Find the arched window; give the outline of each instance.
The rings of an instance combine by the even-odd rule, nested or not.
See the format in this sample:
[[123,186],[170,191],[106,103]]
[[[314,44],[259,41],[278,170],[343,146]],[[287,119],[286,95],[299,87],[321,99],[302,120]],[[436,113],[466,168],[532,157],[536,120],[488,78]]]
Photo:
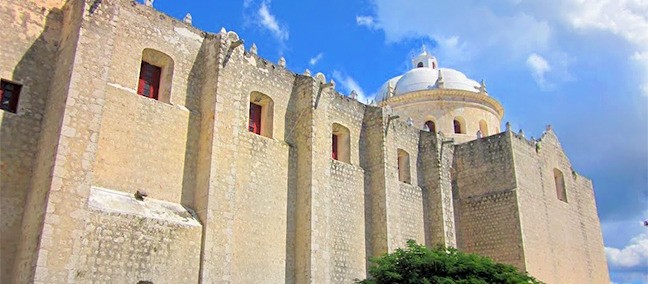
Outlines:
[[168,103],[170,103],[171,89],[174,63],[171,57],[157,50],[147,48],[143,50],[138,81],[137,94],[143,96]]
[[424,67],[424,66],[423,62],[419,62],[417,65],[417,69],[418,68]]
[[487,124],[485,120],[480,120],[479,125],[479,129],[482,135],[482,137],[485,137],[489,135],[488,133],[488,129]]
[[267,137],[272,138],[273,126],[273,100],[268,96],[259,92],[252,92],[250,96],[248,128],[249,131],[256,134]]
[[465,126],[465,122],[463,118],[461,117],[456,117],[453,121],[453,126],[455,135],[456,134],[465,134],[466,132]]
[[411,184],[410,163],[410,161],[409,154],[405,151],[401,149],[397,149],[398,161],[398,177],[400,182]]
[[563,173],[559,170],[555,168],[554,169],[553,171],[554,175],[555,186],[557,197],[558,199],[564,202],[567,202],[566,190],[565,186],[564,177]]
[[430,120],[428,121],[426,121],[424,125],[426,126],[429,132],[434,132],[432,133],[436,132],[436,126],[434,121]]
[[350,133],[349,129],[339,124],[335,123],[332,126],[332,157],[333,159],[347,163],[350,163]]

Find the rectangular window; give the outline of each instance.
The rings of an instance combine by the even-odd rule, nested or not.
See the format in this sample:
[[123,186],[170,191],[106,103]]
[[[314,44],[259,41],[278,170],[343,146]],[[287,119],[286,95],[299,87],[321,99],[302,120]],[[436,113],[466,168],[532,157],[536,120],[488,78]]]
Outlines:
[[11,112],[16,113],[20,92],[22,86],[17,84],[2,80],[0,83],[0,109]]
[[338,160],[338,135],[333,134],[332,137],[332,158],[336,160]]
[[150,64],[144,61],[142,61],[140,70],[138,88],[137,93],[140,95],[157,100],[160,84],[161,68]]
[[249,118],[249,131],[259,135],[261,134],[261,125],[262,107],[259,105],[252,103],[250,103]]

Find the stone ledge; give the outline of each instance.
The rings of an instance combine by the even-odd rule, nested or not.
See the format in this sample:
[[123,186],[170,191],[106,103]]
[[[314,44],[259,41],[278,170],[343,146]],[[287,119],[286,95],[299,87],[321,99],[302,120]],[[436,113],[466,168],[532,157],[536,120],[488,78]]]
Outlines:
[[120,214],[136,216],[148,219],[154,219],[164,221],[171,224],[176,224],[181,226],[202,227],[194,212],[187,208],[179,204],[150,198],[146,197],[144,201],[136,200],[133,194],[92,186],[88,201],[88,207],[92,210],[112,214]]

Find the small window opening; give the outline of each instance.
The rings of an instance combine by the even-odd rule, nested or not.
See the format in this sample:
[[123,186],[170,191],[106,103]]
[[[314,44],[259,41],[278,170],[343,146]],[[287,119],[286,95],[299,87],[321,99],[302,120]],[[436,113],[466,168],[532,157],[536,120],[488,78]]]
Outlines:
[[398,159],[398,175],[399,181],[404,183],[411,184],[410,163],[410,161],[409,154],[405,151],[401,149],[397,149]]
[[436,132],[436,126],[434,122],[430,120],[425,122],[425,126],[426,126],[429,132]]
[[174,63],[170,56],[156,50],[147,48],[143,50],[138,81],[137,94],[146,97],[168,103],[170,103],[171,91],[171,87]]
[[20,93],[22,86],[18,84],[12,83],[1,79],[0,84],[0,109],[14,113],[18,112],[17,111],[17,107]]
[[334,123],[332,127],[332,157],[333,159],[347,163],[350,163],[350,133],[349,129],[339,124]]
[[249,117],[249,131],[259,135],[261,135],[261,120],[262,106],[259,105],[251,102],[250,104]]
[[567,202],[566,190],[565,186],[564,177],[563,173],[559,170],[554,168],[553,173],[554,171],[554,177],[555,185],[557,196],[558,199],[564,202]]
[[139,78],[139,82],[137,92],[139,95],[158,100],[159,87],[160,85],[161,68],[157,66],[148,63],[142,60]]
[[257,92],[253,92],[250,96],[248,127],[249,132],[255,133],[255,134],[267,137],[272,138],[273,120],[273,101],[267,95]]
[[423,62],[419,62],[417,65],[417,69],[418,68],[424,67],[424,66]]
[[488,130],[487,124],[485,120],[480,120],[479,125],[479,129],[481,133],[482,137],[485,137],[489,135]]
[[465,124],[462,117],[458,117],[453,120],[454,133],[457,134],[464,134],[466,133]]

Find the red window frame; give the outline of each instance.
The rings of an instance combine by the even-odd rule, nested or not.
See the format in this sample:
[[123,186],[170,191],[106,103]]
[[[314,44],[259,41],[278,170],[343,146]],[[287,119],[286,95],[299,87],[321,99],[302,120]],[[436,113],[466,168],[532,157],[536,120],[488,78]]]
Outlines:
[[261,135],[262,110],[262,106],[255,104],[251,102],[250,104],[249,117],[248,130],[253,133],[260,135]]
[[22,86],[21,85],[2,80],[0,83],[0,109],[14,113],[18,112],[17,111],[17,107]]
[[157,66],[148,63],[142,60],[141,64],[137,94],[143,96],[157,100],[158,98],[160,84],[161,68]]
[[338,154],[338,135],[334,134],[332,134],[332,158],[336,160],[338,160],[339,155]]

